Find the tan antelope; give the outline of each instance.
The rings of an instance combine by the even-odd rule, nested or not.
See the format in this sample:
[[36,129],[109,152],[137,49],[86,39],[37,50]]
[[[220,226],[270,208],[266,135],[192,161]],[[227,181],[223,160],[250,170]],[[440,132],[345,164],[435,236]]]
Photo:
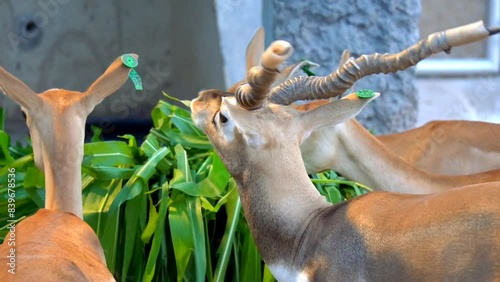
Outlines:
[[[281,281],[500,281],[500,182],[469,186],[439,193],[423,195],[408,195],[384,192],[373,192],[336,205],[328,204],[310,181],[301,154],[301,142],[314,132],[334,123],[342,127],[342,123],[354,117],[366,104],[378,95],[361,99],[355,93],[307,112],[270,102],[270,88],[279,64],[289,56],[292,50],[290,45],[283,41],[273,43],[266,52],[274,53],[262,60],[262,67],[253,68],[249,73],[248,82],[237,89],[236,94],[214,90],[203,91],[191,102],[192,119],[205,132],[229,171],[237,183],[245,216],[257,246],[273,275]],[[298,98],[291,89],[303,89],[291,79],[280,93],[291,100]],[[353,169],[362,170],[369,166],[361,162]],[[358,136],[354,136],[345,142],[354,142]],[[297,95],[302,99],[316,97]]]
[[376,136],[380,141],[408,163],[413,166],[421,169],[440,174],[459,175],[477,173],[500,168],[500,124],[478,121],[450,120],[448,121],[431,121],[420,127],[399,133]]
[[[418,169],[436,174],[449,175],[466,175],[470,174],[475,177],[483,172],[491,171],[500,169],[500,143],[497,138],[500,134],[500,124],[479,121],[457,120],[439,120],[429,122],[419,127],[398,133],[375,136],[385,146],[408,164]],[[318,100],[295,106],[298,110],[311,110],[327,103],[331,100]],[[317,134],[318,145],[325,148],[334,145],[329,142],[328,137]],[[328,132],[325,128],[322,132]]]
[[[431,173],[447,175],[465,175],[500,169],[500,142],[496,142],[500,134],[500,124],[472,121],[432,121],[420,127],[399,133],[376,136],[384,145],[412,166]],[[264,29],[259,29],[251,40],[246,51],[246,66],[247,70],[260,64],[260,56],[264,50]],[[336,128],[333,126],[322,130],[323,134],[315,134],[312,138],[318,138],[314,143],[322,150],[333,150],[333,145],[330,141],[329,129]],[[301,62],[280,70],[274,85],[278,84],[289,78],[304,65],[311,62]],[[330,102],[330,100],[315,100],[308,103],[293,106],[300,110],[310,110]],[[340,66],[344,65],[350,57],[349,53],[346,49],[342,55]],[[227,92],[235,92],[236,88],[245,81],[243,80],[230,88]],[[471,41],[485,38],[484,37],[467,39]],[[321,167],[318,169],[326,169],[330,167]],[[311,173],[316,171],[312,169]]]
[[[48,90],[38,95],[22,82],[0,67],[0,87],[4,93],[17,102],[26,114],[33,147],[35,163],[45,173],[45,208],[22,221],[12,229],[0,247],[0,281],[115,281],[107,267],[104,253],[98,238],[90,226],[83,221],[82,202],[81,164],[83,155],[84,131],[86,118],[102,100],[119,89],[126,81],[131,69],[123,64],[121,58],[117,58],[109,67],[84,93],[59,89]],[[138,57],[134,53],[123,58],[137,62]],[[8,256],[12,253],[16,254],[14,264]],[[13,267],[14,271],[7,271]]]

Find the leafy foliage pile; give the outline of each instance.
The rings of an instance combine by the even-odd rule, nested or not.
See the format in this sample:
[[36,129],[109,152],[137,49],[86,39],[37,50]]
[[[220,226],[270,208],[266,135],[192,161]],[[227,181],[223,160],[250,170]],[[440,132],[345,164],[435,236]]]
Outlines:
[[[120,136],[120,141],[100,141],[97,133],[90,143],[85,144],[82,171],[84,214],[85,221],[95,230],[104,248],[108,267],[119,281],[274,281],[273,277],[261,259],[243,215],[236,185],[204,134],[193,124],[189,111],[165,101],[160,101],[151,114],[155,125],[140,146],[133,135]],[[7,235],[7,174],[9,168],[16,168],[16,217],[19,221],[44,206],[44,175],[34,164],[31,145],[11,145],[8,134],[4,131],[4,113],[0,110],[0,240]],[[332,171],[311,175],[313,184],[330,202],[335,203],[366,193],[369,189],[357,183],[345,180]]]

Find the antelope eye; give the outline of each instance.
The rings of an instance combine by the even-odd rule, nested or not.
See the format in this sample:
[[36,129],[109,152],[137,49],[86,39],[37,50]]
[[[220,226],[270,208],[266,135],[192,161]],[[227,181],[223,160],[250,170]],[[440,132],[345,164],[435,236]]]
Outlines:
[[227,122],[228,122],[228,120],[226,116],[224,116],[219,110],[214,116],[212,122],[215,125],[219,124],[223,124]]
[[226,123],[228,120],[226,116],[224,116],[220,111],[219,113],[219,119],[221,123]]

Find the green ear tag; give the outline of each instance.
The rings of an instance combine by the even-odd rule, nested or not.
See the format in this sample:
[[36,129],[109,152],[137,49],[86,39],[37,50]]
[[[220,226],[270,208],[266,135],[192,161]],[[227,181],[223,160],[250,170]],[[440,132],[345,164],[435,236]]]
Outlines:
[[367,89],[364,89],[356,91],[358,98],[366,99],[371,98],[375,96],[375,92],[371,90]]
[[129,76],[132,81],[133,82],[136,89],[137,90],[143,90],[142,81],[141,77],[140,76],[136,71],[135,69],[132,69],[130,73],[129,72]]
[[133,56],[129,54],[125,54],[121,56],[122,63],[126,66],[132,69],[129,74],[130,79],[131,79],[135,86],[136,90],[143,90],[142,84],[142,80],[140,76],[134,68],[138,66],[138,60]]
[[[316,76],[316,74],[310,70],[310,69],[312,65],[308,64],[307,64],[303,66],[302,65],[301,69],[303,72],[307,74],[307,76]],[[305,59],[301,59],[301,61],[306,61]]]
[[124,65],[130,68],[134,68],[138,66],[138,60],[133,56],[129,54],[125,54],[121,56],[121,59]]

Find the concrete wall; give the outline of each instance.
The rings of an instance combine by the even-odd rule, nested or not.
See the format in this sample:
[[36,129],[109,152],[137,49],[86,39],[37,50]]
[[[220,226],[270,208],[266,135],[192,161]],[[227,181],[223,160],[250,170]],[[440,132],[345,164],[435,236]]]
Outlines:
[[[118,0],[112,1],[41,0],[37,1],[0,1],[0,33],[3,39],[0,43],[0,65],[19,78],[38,93],[51,88],[61,88],[83,91],[101,74],[114,59],[124,53],[136,53],[140,55],[138,71],[143,80],[144,91],[136,92],[131,82],[127,82],[120,90],[96,107],[89,120],[103,127],[110,135],[119,123],[149,121],[151,110],[163,96],[162,90],[185,100],[195,97],[200,89],[211,87],[224,88],[224,81],[214,5],[211,1],[197,0],[176,1],[154,0],[144,1]],[[12,130],[27,132],[18,106],[6,96],[0,94],[0,106],[7,109],[7,125],[16,125]]]
[[245,66],[245,51],[248,43],[258,28],[262,26],[262,2],[249,0],[216,0],[217,22],[217,26],[219,30],[220,42],[220,48],[223,58],[223,64],[226,88],[230,87],[235,83],[246,77]]

